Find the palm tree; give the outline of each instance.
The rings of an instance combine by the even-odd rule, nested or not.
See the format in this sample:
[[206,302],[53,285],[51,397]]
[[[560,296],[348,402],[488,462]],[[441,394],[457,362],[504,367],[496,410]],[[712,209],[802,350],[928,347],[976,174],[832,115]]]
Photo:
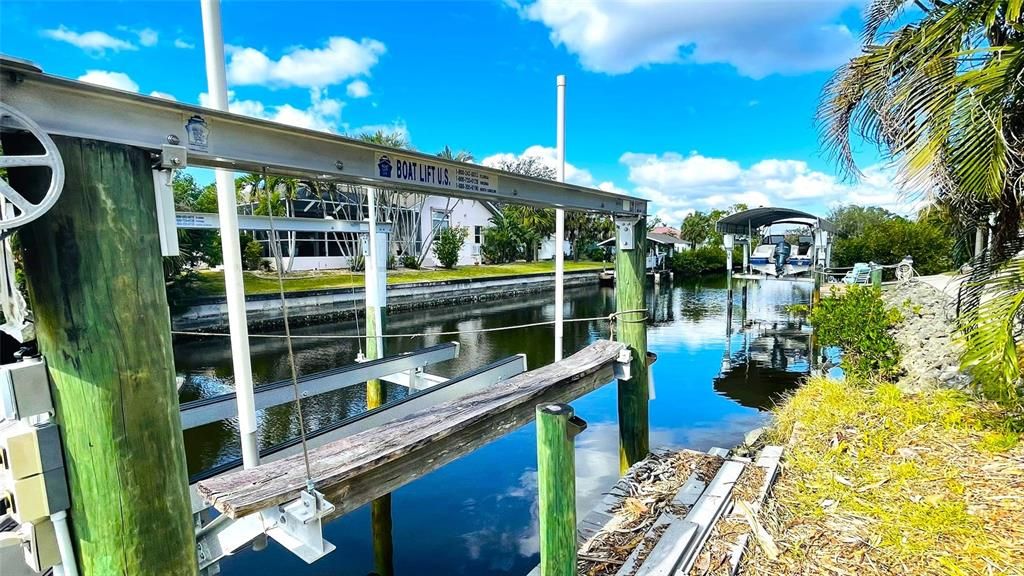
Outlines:
[[[980,205],[996,212],[995,232],[998,246],[1018,234],[1021,220],[1020,196],[1024,188],[1024,38],[1021,0],[873,0],[867,12],[862,53],[840,69],[827,85],[819,112],[824,144],[848,174],[859,175],[852,148],[859,137],[877,145],[897,169],[897,180],[906,192],[949,201],[956,208],[973,215]],[[922,17],[891,30],[910,5],[919,7]]]
[[474,156],[471,152],[462,150],[455,152],[448,146],[446,145],[441,151],[437,153],[437,156],[443,159],[460,162],[471,163],[475,160]]
[[[980,214],[994,214],[991,247],[975,260],[973,276],[964,284],[959,300],[958,323],[968,345],[963,360],[982,389],[1004,398],[1015,398],[1020,380],[1021,317],[1024,310],[1024,260],[1017,256],[1023,246],[1021,231],[1021,197],[1024,192],[1024,0],[873,0],[866,14],[862,53],[838,70],[825,89],[819,115],[824,143],[849,175],[860,175],[854,159],[854,145],[860,137],[877,146],[896,169],[897,181],[905,191],[948,206],[964,226],[976,226]],[[920,12],[916,19],[907,19],[906,8]]]
[[365,132],[357,135],[357,138],[362,141],[398,149],[412,149],[410,143],[406,134],[397,131],[387,132],[379,129],[374,132]]

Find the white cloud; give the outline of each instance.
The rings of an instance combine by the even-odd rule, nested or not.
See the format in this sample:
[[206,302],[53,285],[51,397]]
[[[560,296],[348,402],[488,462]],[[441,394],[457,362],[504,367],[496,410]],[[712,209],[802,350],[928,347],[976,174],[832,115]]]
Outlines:
[[364,80],[355,80],[347,85],[346,89],[349,96],[353,98],[364,98],[370,95],[371,93],[369,86]]
[[[270,120],[293,126],[326,132],[337,132],[344,103],[339,100],[328,97],[326,90],[314,88],[310,90],[310,105],[306,108],[298,108],[290,104],[273,105],[269,107],[256,100],[237,100],[233,91],[228,92],[229,101],[228,106],[230,112],[243,115]],[[211,107],[211,102],[208,94],[204,92],[199,95],[199,104],[204,107]]]
[[158,43],[159,35],[157,31],[150,28],[145,28],[140,30],[135,31],[142,46],[149,47],[156,45]]
[[164,92],[156,91],[151,91],[150,96],[174,101],[178,100],[174,96],[168,93]]
[[133,92],[139,92],[139,85],[125,73],[99,70],[89,70],[83,75],[78,77],[78,80],[85,82],[107,87]]
[[358,42],[346,37],[331,37],[323,48],[310,49],[300,47],[292,48],[278,60],[273,60],[258,49],[246,47],[226,46],[229,56],[227,66],[228,82],[237,85],[266,85],[282,87],[295,86],[312,88],[334,85],[353,77],[367,74],[386,51],[385,45],[379,41],[365,38]]
[[811,169],[806,162],[798,160],[767,159],[746,167],[731,159],[706,157],[694,152],[687,156],[672,152],[659,155],[626,152],[619,160],[629,169],[629,180],[635,187],[633,192],[652,201],[652,212],[671,224],[677,223],[687,214],[695,210],[706,211],[742,203],[751,207],[766,206],[784,206],[815,212],[823,212],[836,205],[850,203],[881,206],[898,213],[911,214],[921,205],[901,196],[891,171],[881,166],[873,166],[866,169],[864,178],[855,183],[842,182],[833,175]]
[[43,36],[51,39],[68,43],[95,55],[102,55],[107,50],[117,51],[126,50],[137,50],[137,46],[127,41],[112,36],[102,31],[91,31],[79,33],[62,25],[55,29],[42,30]]
[[173,44],[175,48],[184,49],[194,49],[196,44],[185,41],[183,38],[178,38],[174,40]]
[[811,0],[797,1],[735,0],[722,1],[694,0],[624,2],[620,0],[539,0],[517,8],[523,18],[543,23],[549,28],[552,42],[577,55],[585,69],[613,74],[627,73],[642,66],[681,62],[729,64],[745,76],[759,78],[775,73],[791,74],[832,69],[857,52],[857,38],[838,20],[845,9],[860,6],[862,0]]

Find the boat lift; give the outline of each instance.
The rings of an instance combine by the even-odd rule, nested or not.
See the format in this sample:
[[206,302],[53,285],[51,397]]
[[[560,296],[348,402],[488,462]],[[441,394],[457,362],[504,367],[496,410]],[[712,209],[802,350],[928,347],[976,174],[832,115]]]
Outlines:
[[[742,272],[734,278],[754,279],[795,277],[822,267],[828,268],[831,257],[831,236],[836,230],[830,221],[799,210],[775,207],[760,207],[729,215],[720,219],[716,225],[716,230],[723,235],[727,253],[727,269],[731,275],[733,267],[732,258],[732,248],[737,241],[743,246]],[[811,234],[808,242],[792,246],[780,237],[779,242],[781,250],[773,243],[760,243],[766,229],[777,224],[791,224],[810,228]]]
[[[18,156],[16,150],[6,150],[4,168],[48,166],[52,169],[51,187],[43,201],[30,202],[3,181],[0,194],[19,209],[16,226],[39,217],[56,203],[63,183],[62,162],[50,136],[96,141],[148,151],[152,157],[161,253],[175,254],[177,228],[218,228],[218,214],[175,213],[169,191],[172,171],[192,166],[306,177],[370,188],[397,189],[485,201],[515,203],[614,215],[620,232],[620,250],[631,251],[643,240],[634,238],[633,229],[646,216],[647,200],[565,183],[515,174],[475,164],[452,162],[416,152],[393,149],[358,140],[51,76],[23,61],[0,59],[0,115],[5,129],[25,131],[53,149],[43,156]],[[630,356],[624,344],[601,342],[549,368],[525,374],[525,357],[515,356],[448,380],[422,374],[423,366],[457,355],[457,347],[451,343],[302,378],[296,385],[303,397],[379,378],[409,386],[409,396],[329,427],[304,433],[301,448],[297,440],[262,450],[258,455],[267,464],[316,452],[353,455],[357,448],[338,443],[405,422],[406,433],[428,442],[449,438],[425,454],[420,444],[408,447],[410,463],[395,470],[386,458],[377,468],[330,472],[329,481],[316,483],[337,490],[326,499],[307,477],[306,489],[293,487],[291,475],[277,482],[274,494],[249,497],[230,488],[261,467],[240,471],[241,462],[230,462],[194,480],[207,503],[215,503],[223,515],[207,523],[206,507],[192,490],[200,564],[209,574],[216,573],[216,560],[265,532],[309,562],[334,548],[322,539],[321,520],[349,511],[531,420],[535,402],[568,401],[613,379],[627,380],[639,361]],[[360,222],[238,215],[239,228],[253,230],[367,233],[371,254],[390,225],[375,223],[372,210],[370,222]],[[182,404],[180,417],[183,429],[243,414],[233,394]],[[286,383],[274,383],[249,391],[249,411],[290,401]],[[367,259],[367,306],[385,307],[383,258],[373,265]],[[624,437],[632,439],[628,450],[646,449],[646,409]],[[438,429],[429,427],[432,411],[463,415]],[[297,473],[300,465],[273,469]],[[477,416],[464,420],[467,407]],[[560,99],[565,80],[559,79]],[[252,504],[239,509],[240,500]]]

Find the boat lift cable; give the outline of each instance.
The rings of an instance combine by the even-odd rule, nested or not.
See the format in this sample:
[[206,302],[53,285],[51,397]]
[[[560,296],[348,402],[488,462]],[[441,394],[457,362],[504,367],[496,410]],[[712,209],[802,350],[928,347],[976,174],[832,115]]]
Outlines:
[[[382,334],[382,338],[409,338],[495,332],[542,326],[554,326],[555,320],[488,328],[468,329],[451,331],[393,334]],[[629,314],[646,313],[647,309],[636,309],[616,312],[604,316],[570,319],[564,319],[564,323],[572,323],[602,321],[607,321],[613,324],[617,322],[624,323],[644,323],[650,318],[647,314],[637,319],[627,319],[619,317]],[[250,334],[250,338],[280,338],[301,339],[360,339],[361,336],[346,334],[285,335],[277,334]],[[226,333],[194,331],[172,331],[172,335],[205,337],[209,336],[220,337],[230,336]]]
[[[291,336],[290,327],[280,258],[276,264],[276,269],[285,335],[287,346],[289,368],[294,394],[294,403],[298,418],[300,436],[306,476],[306,491],[312,494],[314,490],[307,440],[295,359]],[[274,223],[272,199],[267,180],[265,168],[260,183],[266,193],[270,239],[279,255],[281,250],[280,241]]]

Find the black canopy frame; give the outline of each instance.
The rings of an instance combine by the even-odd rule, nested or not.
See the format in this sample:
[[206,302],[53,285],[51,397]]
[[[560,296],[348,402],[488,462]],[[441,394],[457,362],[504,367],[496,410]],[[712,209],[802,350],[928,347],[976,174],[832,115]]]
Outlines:
[[726,234],[746,235],[752,231],[775,224],[797,224],[820,229],[831,233],[835,232],[835,227],[830,221],[802,211],[792,209],[776,207],[760,207],[740,212],[721,218],[716,225],[716,229],[719,233]]

